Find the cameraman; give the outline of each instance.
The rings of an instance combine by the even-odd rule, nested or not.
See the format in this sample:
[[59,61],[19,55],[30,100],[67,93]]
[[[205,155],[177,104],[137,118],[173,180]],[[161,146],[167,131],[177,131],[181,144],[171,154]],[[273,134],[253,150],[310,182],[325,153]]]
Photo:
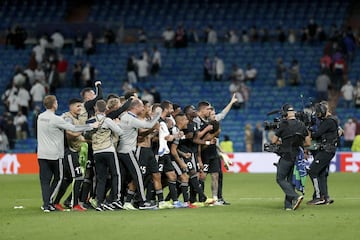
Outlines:
[[330,204],[334,202],[329,197],[327,189],[327,178],[329,166],[331,161],[335,154],[338,143],[339,132],[338,131],[338,124],[336,119],[330,114],[327,102],[321,102],[315,105],[315,111],[317,118],[321,121],[317,131],[312,133],[312,139],[313,139],[320,143],[320,147],[317,153],[314,157],[314,159],[310,166],[309,172],[308,172],[312,180],[314,188],[314,198],[310,201],[306,203],[312,205],[326,204]]
[[285,119],[280,123],[279,128],[275,129],[275,134],[272,139],[273,144],[279,145],[279,149],[278,154],[281,156],[277,165],[277,171],[276,180],[279,185],[285,194],[285,210],[296,210],[299,206],[303,200],[303,196],[298,194],[295,189],[292,183],[293,171],[296,158],[299,152],[299,147],[303,147],[304,141],[309,144],[310,138],[307,129],[304,124],[300,121],[296,119],[295,114],[294,108],[289,104],[285,104],[282,108],[282,117]]

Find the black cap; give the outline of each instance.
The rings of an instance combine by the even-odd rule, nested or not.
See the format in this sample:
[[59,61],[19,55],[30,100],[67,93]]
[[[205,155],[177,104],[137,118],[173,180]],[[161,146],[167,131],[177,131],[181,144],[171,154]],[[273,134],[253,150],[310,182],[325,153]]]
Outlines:
[[288,104],[284,104],[282,108],[283,112],[285,112],[294,111],[294,109],[292,105]]

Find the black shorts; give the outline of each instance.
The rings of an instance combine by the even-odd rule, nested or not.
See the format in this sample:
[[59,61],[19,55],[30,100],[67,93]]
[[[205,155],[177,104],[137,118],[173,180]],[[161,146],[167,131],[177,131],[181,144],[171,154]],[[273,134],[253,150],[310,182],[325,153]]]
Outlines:
[[182,173],[189,172],[197,172],[199,168],[198,165],[197,161],[193,153],[192,156],[189,158],[181,158],[185,163],[187,165],[187,169],[185,170],[180,168],[179,164],[175,161],[172,161],[172,163],[174,167],[175,171],[177,175],[181,175]]
[[166,154],[158,158],[158,168],[160,173],[165,173],[169,172],[174,171],[174,167],[173,167],[170,154]]
[[144,177],[150,174],[157,173],[159,172],[159,168],[154,154],[152,148],[138,146],[136,152],[136,158],[138,159],[140,167],[142,174]]
[[79,178],[83,177],[83,174],[80,166],[79,159],[79,154],[78,152],[74,152],[69,149],[67,149],[65,150],[64,163],[64,177],[67,178]]
[[219,156],[214,157],[209,159],[202,159],[203,165],[204,166],[203,171],[206,173],[211,173],[220,172],[221,170],[221,160]]

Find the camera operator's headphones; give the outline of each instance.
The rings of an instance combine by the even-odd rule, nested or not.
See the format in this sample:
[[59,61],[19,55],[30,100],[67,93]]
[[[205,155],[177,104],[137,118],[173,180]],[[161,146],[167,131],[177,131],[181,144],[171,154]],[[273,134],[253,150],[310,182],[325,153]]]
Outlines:
[[322,103],[319,103],[315,105],[315,112],[317,117],[320,118],[324,118],[326,115],[327,110],[328,110],[326,105]]
[[285,118],[288,116],[288,112],[290,111],[294,111],[294,109],[292,105],[288,104],[284,104],[281,109],[281,115],[284,119]]

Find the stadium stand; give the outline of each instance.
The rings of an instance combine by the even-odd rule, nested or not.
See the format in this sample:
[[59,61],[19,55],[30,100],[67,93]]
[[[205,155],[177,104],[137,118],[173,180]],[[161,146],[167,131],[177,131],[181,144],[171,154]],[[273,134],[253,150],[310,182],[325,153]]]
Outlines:
[[[301,109],[315,97],[314,83],[319,71],[319,60],[323,53],[324,44],[279,43],[275,41],[262,44],[258,42],[232,44],[221,42],[213,46],[203,43],[190,44],[186,49],[165,49],[158,40],[166,26],[177,26],[180,22],[187,28],[194,28],[201,32],[208,25],[213,25],[221,37],[231,28],[239,30],[250,28],[254,25],[274,31],[279,25],[284,29],[300,29],[307,25],[312,17],[329,32],[332,24],[340,26],[344,23],[350,1],[284,1],[246,0],[242,1],[218,0],[185,0],[181,1],[159,0],[142,0],[138,1],[122,0],[93,0],[87,20],[91,23],[106,26],[122,22],[125,28],[133,29],[144,28],[152,42],[144,44],[137,43],[112,45],[97,43],[97,53],[87,58],[98,70],[97,79],[102,80],[106,94],[113,92],[121,93],[121,84],[126,75],[126,63],[128,56],[134,53],[138,55],[145,49],[150,49],[156,42],[163,57],[163,65],[159,76],[150,78],[149,82],[140,84],[140,88],[156,86],[163,99],[169,99],[183,107],[189,104],[195,104],[201,100],[209,100],[219,112],[230,99],[228,80],[220,82],[203,82],[203,57],[219,55],[226,65],[225,76],[229,76],[232,64],[236,64],[244,68],[249,61],[258,71],[258,76],[255,82],[250,85],[250,99],[245,109],[232,110],[222,124],[222,134],[228,134],[233,141],[235,151],[244,151],[244,127],[246,123],[255,124],[267,119],[266,113],[279,108],[286,102],[294,103],[296,109]],[[41,22],[55,22],[62,29],[66,28],[65,17],[69,1],[31,1],[3,1],[0,5],[0,15],[4,20],[0,25],[2,31],[15,22],[35,32],[40,29]],[[27,66],[32,46],[28,45],[24,51],[17,51],[0,45],[0,92],[3,92],[12,75],[15,65]],[[287,86],[281,89],[276,88],[275,66],[277,57],[282,57],[285,63],[289,63],[294,59],[299,60],[302,79],[300,86]],[[67,109],[67,100],[71,97],[79,97],[80,90],[70,87],[71,72],[69,68],[67,86],[57,90],[60,108],[59,114]],[[34,138],[17,142],[15,152],[33,152],[36,144]],[[353,116],[360,118],[360,109],[344,109],[340,107],[335,110],[341,119]],[[360,59],[356,58],[349,73],[349,77],[354,83],[360,76]],[[77,59],[72,54],[72,48],[65,48],[62,53],[72,67]],[[73,32],[69,31],[65,35],[70,37]],[[49,28],[42,25],[42,30]],[[5,109],[1,106],[1,113]]]

